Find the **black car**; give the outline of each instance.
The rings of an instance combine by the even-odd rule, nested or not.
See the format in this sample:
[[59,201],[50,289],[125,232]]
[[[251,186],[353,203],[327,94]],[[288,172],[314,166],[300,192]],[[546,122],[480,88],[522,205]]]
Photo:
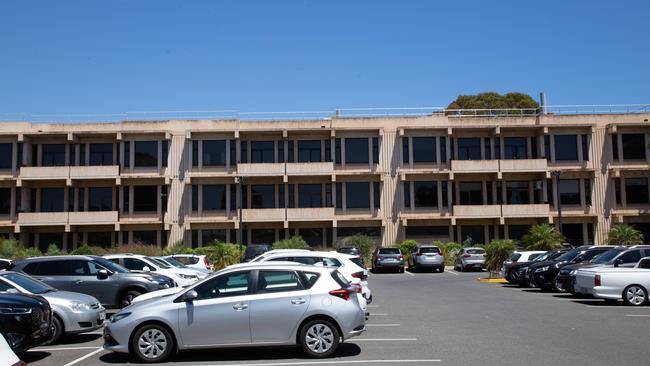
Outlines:
[[612,248],[601,246],[581,246],[572,249],[558,257],[545,261],[536,263],[528,268],[531,274],[530,279],[535,286],[543,290],[547,290],[555,288],[555,280],[560,271],[560,269],[568,265],[575,264],[590,260],[596,256],[605,252]]
[[539,256],[532,261],[512,265],[505,270],[505,277],[508,282],[513,284],[517,284],[521,286],[530,286],[530,284],[526,277],[527,269],[532,265],[543,261],[550,260],[560,255],[569,250],[565,249],[559,249],[555,250],[549,251],[544,254]]
[[0,331],[14,352],[19,353],[40,345],[46,342],[51,338],[53,330],[52,323],[52,312],[49,302],[42,297],[33,295],[1,293],[0,296]]
[[245,263],[250,261],[256,257],[269,251],[273,248],[271,244],[252,244],[247,246],[245,252],[244,259]]
[[337,252],[347,254],[358,256],[361,256],[361,252],[358,248],[351,246],[342,246],[337,249]]

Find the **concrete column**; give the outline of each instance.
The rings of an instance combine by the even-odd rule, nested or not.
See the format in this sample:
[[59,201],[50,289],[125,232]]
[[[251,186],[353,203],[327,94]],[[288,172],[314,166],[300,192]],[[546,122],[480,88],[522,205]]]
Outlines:
[[197,211],[199,216],[201,216],[203,212],[203,184],[199,184],[201,185],[196,185],[196,187],[198,190],[198,209]]
[[527,136],[526,139],[526,149],[527,147],[526,154],[527,154],[526,158],[528,159],[532,158],[532,148],[533,150],[532,142],[532,138],[529,136]]
[[577,140],[578,158],[579,163],[583,163],[584,160],[582,142],[582,136],[581,134],[577,134],[576,136]]
[[438,211],[440,211],[440,213],[443,209],[442,202],[442,181],[438,181],[440,180],[436,181],[436,186],[438,206]]
[[485,180],[482,180],[481,184],[482,186],[483,205],[487,205],[488,200],[487,197],[487,185]]
[[408,149],[409,167],[412,168],[413,168],[413,155],[414,157],[413,150],[413,140],[411,136],[409,136],[404,138],[408,139]]
[[626,191],[625,186],[625,177],[620,177],[620,181],[621,199],[621,205],[623,208],[627,207]]
[[454,156],[457,161],[458,159],[458,141],[457,137],[456,139],[453,139],[453,144],[454,146],[452,147],[454,152]]
[[11,162],[12,170],[12,176],[15,177],[17,176],[17,170],[18,168],[16,163],[17,157],[17,149],[18,145],[17,142],[13,142],[12,145],[12,153],[10,159],[11,157],[12,164]]
[[547,179],[542,179],[542,194],[543,202],[549,202],[547,182]]
[[225,206],[226,210],[226,216],[229,217],[230,217],[231,206],[230,208],[230,206],[231,184],[225,184],[226,204]]
[[553,204],[556,210],[557,210],[558,205],[559,201],[559,197],[558,190],[557,182],[556,178],[551,180],[553,188],[552,190],[553,196]]
[[579,180],[579,189],[581,206],[584,210],[586,207],[586,200],[584,186],[584,180],[585,179],[581,178]]
[[377,164],[377,162],[374,162],[373,155],[372,145],[373,139],[372,137],[368,137],[368,156],[369,166],[371,170],[374,164]]
[[15,223],[16,219],[16,204],[15,206],[16,200],[16,196],[17,192],[16,191],[16,187],[11,187],[10,200],[11,200],[10,205],[10,221]]
[[588,225],[587,223],[583,223],[582,225],[582,229],[583,243],[588,243]]
[[[344,137],[340,139],[341,143],[341,166],[344,167],[345,167],[346,163],[346,154],[345,143],[345,139]],[[344,190],[346,189],[344,188],[343,188]],[[294,146],[295,148],[295,143]]]
[[370,182],[368,183],[369,187],[369,195],[370,195],[369,199],[370,203],[370,214],[372,215],[374,211],[375,206],[374,197],[374,182]]
[[487,158],[487,156],[485,156],[485,140],[482,136],[480,139],[480,155],[482,160],[486,160]]
[[[133,214],[134,209],[133,207],[134,199],[133,195],[134,191],[132,184],[131,186],[128,186],[129,192],[129,216],[132,216]],[[132,242],[132,239],[129,239],[129,242]]]
[[409,186],[409,193],[410,191],[409,197],[410,199],[408,204],[409,204],[410,211],[413,212],[415,211],[415,207],[414,200],[415,202],[414,193],[414,182],[412,181],[408,181],[406,182]]
[[440,136],[436,136],[435,138],[436,148],[436,165],[438,165],[439,166],[441,162],[441,157],[440,140]]
[[549,134],[549,145],[551,157],[551,163],[555,163],[555,143],[554,136],[553,134]]
[[449,205],[448,208],[450,212],[453,206],[452,187],[453,182],[449,181],[447,181],[447,187],[448,205]]
[[[342,186],[342,203],[343,213],[345,214],[347,211],[346,192],[346,184],[344,181],[341,186]],[[297,193],[297,190],[293,190],[296,191]]]
[[37,166],[42,166],[42,148],[42,144],[37,144]]

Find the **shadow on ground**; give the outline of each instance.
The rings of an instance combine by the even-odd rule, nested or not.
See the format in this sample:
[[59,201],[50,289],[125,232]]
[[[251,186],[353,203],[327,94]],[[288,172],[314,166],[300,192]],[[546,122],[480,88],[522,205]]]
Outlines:
[[52,354],[48,352],[38,351],[29,351],[25,352],[18,355],[21,360],[28,364],[30,363],[39,361],[51,355]]

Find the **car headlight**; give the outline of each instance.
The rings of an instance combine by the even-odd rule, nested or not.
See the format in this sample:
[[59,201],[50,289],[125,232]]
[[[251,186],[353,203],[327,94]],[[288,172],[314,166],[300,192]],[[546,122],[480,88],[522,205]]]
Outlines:
[[536,273],[545,272],[549,270],[549,266],[545,266],[543,267],[537,268],[533,271]]
[[570,273],[571,276],[575,276],[577,272],[577,270],[573,269],[575,270],[571,270]]
[[198,277],[194,275],[190,275],[179,273],[177,273],[177,276],[181,277],[179,278],[188,279],[197,279]]
[[32,308],[9,307],[0,307],[0,314],[7,315],[22,315],[31,314],[32,312]]
[[112,315],[109,322],[114,323],[131,315],[131,312],[121,312],[116,314]]
[[91,305],[89,304],[78,302],[73,302],[70,304],[70,308],[74,311],[80,312],[84,311],[88,311],[91,310]]

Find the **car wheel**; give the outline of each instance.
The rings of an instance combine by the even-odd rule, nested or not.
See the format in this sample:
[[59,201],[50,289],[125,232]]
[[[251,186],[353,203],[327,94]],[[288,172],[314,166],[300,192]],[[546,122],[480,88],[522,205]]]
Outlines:
[[147,362],[160,362],[166,360],[170,355],[174,348],[174,340],[169,331],[163,326],[156,324],[148,324],[138,329],[132,338],[131,348],[130,352],[136,356],[140,361]]
[[340,337],[338,330],[332,323],[326,320],[317,319],[307,323],[301,328],[300,335],[300,345],[304,353],[311,357],[320,358],[329,357],[335,352],[339,345]]
[[131,304],[132,300],[136,297],[141,295],[143,293],[142,292],[135,290],[129,290],[122,295],[121,302],[121,307],[125,307]]
[[49,345],[58,343],[65,331],[65,330],[64,326],[62,322],[57,316],[53,316],[52,321],[52,329],[53,327],[52,335],[51,339],[45,343],[43,344],[45,345]]
[[647,302],[648,296],[646,289],[641,286],[637,285],[631,285],[627,286],[623,292],[623,299],[627,305],[634,306],[641,306]]
[[561,293],[565,293],[568,291],[564,287],[560,285],[559,281],[556,279],[554,282],[554,287],[556,291]]

